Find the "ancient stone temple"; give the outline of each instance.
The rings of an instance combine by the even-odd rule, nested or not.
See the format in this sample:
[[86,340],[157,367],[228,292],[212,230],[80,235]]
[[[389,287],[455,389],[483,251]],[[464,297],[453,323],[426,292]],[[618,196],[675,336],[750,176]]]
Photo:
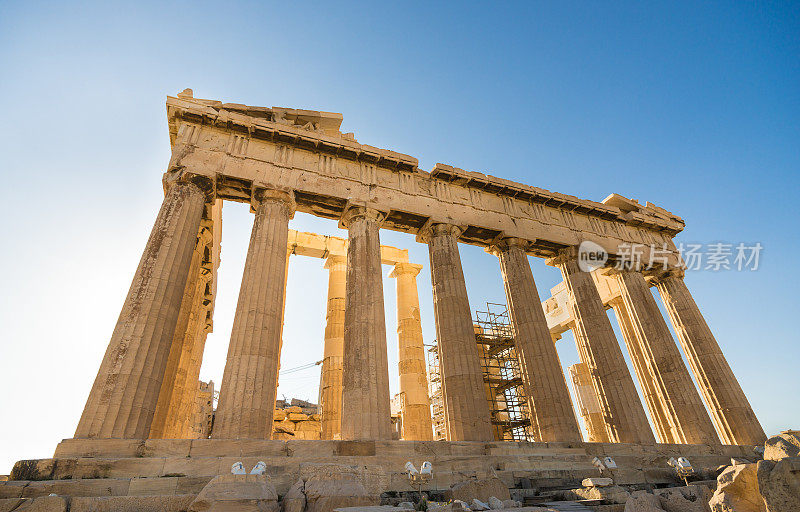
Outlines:
[[[172,155],[163,178],[164,198],[73,438],[60,442],[53,459],[21,462],[0,490],[0,498],[29,498],[54,492],[76,498],[166,496],[161,510],[184,510],[210,481],[241,460],[248,470],[262,460],[280,497],[299,479],[309,482],[307,463],[335,463],[354,468],[369,496],[412,490],[402,464],[430,460],[436,468],[430,490],[450,488],[468,473],[476,477],[497,476],[508,489],[561,486],[598,474],[593,458],[613,457],[618,467],[614,482],[664,484],[676,479],[668,457],[686,456],[699,471],[728,463],[731,457],[753,457],[753,445],[764,444],[765,434],[682,276],[682,262],[672,238],[685,227],[681,218],[650,203],[643,204],[612,194],[600,203],[442,164],[424,172],[414,157],[360,143],[352,133],[341,133],[342,114],[303,110],[259,107],[195,98],[189,89],[166,100]],[[329,280],[321,390],[320,441],[272,439],[281,351],[286,280],[291,254],[324,258]],[[496,256],[503,278],[522,390],[530,421],[532,442],[496,442],[485,392],[484,378],[458,245],[477,244]],[[223,200],[250,204],[253,226],[210,438],[194,439],[199,374],[206,336],[212,330]],[[432,279],[444,441],[434,441],[415,276],[427,265]],[[401,441],[392,441],[382,265],[391,265],[396,284],[402,418]],[[291,231],[288,223],[297,211],[336,220],[348,236],[341,239]],[[411,263],[405,250],[380,245],[383,229],[410,233],[429,248],[429,262]],[[544,258],[562,273],[564,282],[542,297],[527,257]],[[554,343],[567,328],[573,330],[581,360],[565,375]],[[608,256],[608,263],[588,272],[581,268],[579,245],[590,240]],[[641,265],[616,267],[623,246],[641,246]],[[615,313],[624,337],[618,341],[606,311]],[[573,385],[585,432],[580,428],[568,388]],[[655,287],[669,315],[665,320],[650,288]],[[630,355],[635,371],[629,373],[622,350]]]

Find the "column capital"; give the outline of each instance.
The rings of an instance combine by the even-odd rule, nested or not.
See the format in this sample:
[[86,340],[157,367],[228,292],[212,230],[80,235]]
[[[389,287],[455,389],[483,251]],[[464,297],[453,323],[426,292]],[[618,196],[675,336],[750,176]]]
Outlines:
[[216,185],[214,177],[190,171],[185,166],[176,166],[165,172],[162,178],[162,183],[165,194],[177,183],[190,183],[196,186],[206,197],[206,202],[213,204],[216,198]]
[[346,265],[347,260],[345,255],[334,254],[330,254],[325,258],[324,269],[330,269],[337,265]]
[[288,213],[289,218],[293,217],[296,210],[296,204],[294,196],[294,191],[290,189],[276,188],[263,184],[253,183],[251,191],[251,212],[255,212],[258,207],[264,203],[270,202],[279,204],[285,207]]
[[344,209],[339,222],[339,227],[346,230],[354,221],[362,219],[371,220],[376,222],[380,225],[386,217],[387,213],[371,206],[366,204],[348,203]]
[[673,268],[665,271],[647,273],[648,280],[654,284],[658,284],[666,279],[671,278],[684,279],[685,275],[685,268]]
[[388,276],[392,278],[398,277],[401,275],[409,274],[413,277],[416,277],[420,272],[423,267],[423,265],[404,262],[396,262],[392,270]]
[[486,247],[485,251],[499,257],[501,252],[506,252],[513,248],[520,248],[523,252],[527,253],[532,243],[531,241],[516,237],[497,237],[491,246]]
[[554,256],[545,259],[545,263],[549,266],[557,267],[571,261],[576,261],[578,258],[578,246],[569,246],[558,251]]
[[457,225],[447,223],[431,222],[429,219],[418,231],[416,241],[422,243],[429,243],[432,237],[446,234],[450,234],[457,239],[464,231],[465,229]]

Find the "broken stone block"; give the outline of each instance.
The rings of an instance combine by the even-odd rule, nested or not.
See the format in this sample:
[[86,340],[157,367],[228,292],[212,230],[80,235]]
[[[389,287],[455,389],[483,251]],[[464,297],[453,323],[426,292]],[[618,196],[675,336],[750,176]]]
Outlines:
[[502,500],[503,508],[518,508],[522,506],[522,503],[518,501],[511,499],[507,499],[509,500]]
[[354,469],[348,466],[335,464],[309,464],[303,466],[301,471],[308,476],[305,480],[304,491],[306,499],[306,512],[329,512],[335,508],[380,505],[380,497],[376,495],[369,495]]
[[506,485],[498,477],[492,477],[481,479],[471,479],[453,484],[448,492],[448,498],[462,501],[466,503],[476,498],[482,501],[488,501],[490,496],[494,496],[501,500],[510,499],[510,494]]
[[612,485],[605,487],[590,487],[575,489],[572,492],[581,499],[585,499],[596,500],[601,499],[611,503],[624,504],[630,496],[627,490],[619,486]]
[[488,504],[490,508],[491,509],[495,510],[499,510],[504,508],[503,502],[499,499],[493,496],[490,496],[488,500]]
[[764,448],[764,460],[777,461],[787,457],[797,457],[800,453],[800,431],[794,431],[790,430],[769,438],[766,442]]
[[795,512],[800,510],[800,457],[787,457],[776,462],[767,460],[759,461],[757,465],[757,477],[759,490],[769,512]]
[[664,512],[664,509],[661,507],[659,498],[652,494],[642,490],[631,493],[625,504],[624,512]]
[[286,418],[286,414],[285,410],[279,409],[275,409],[274,411],[273,420],[274,422],[278,422],[282,421]]
[[470,503],[469,508],[473,511],[485,511],[490,509],[488,508],[490,508],[488,504],[481,501],[476,498],[474,498]]
[[717,477],[717,488],[709,503],[712,512],[766,512],[764,501],[759,492],[756,464],[742,464],[728,467]]
[[613,481],[611,478],[599,477],[592,477],[584,479],[580,484],[585,487],[605,487],[613,485]]
[[304,492],[304,483],[302,479],[294,483],[287,492],[282,501],[282,512],[303,512],[306,505],[306,498]]
[[660,501],[661,508],[667,512],[711,512],[708,503],[711,497],[711,493],[709,489],[703,486],[691,485],[693,486],[687,486],[658,489],[653,491]]
[[275,488],[269,481],[267,475],[240,475],[228,474],[215,477],[203,488],[191,505],[189,510],[193,512],[208,511],[217,512],[227,512],[231,511],[244,512],[277,512],[279,508]]

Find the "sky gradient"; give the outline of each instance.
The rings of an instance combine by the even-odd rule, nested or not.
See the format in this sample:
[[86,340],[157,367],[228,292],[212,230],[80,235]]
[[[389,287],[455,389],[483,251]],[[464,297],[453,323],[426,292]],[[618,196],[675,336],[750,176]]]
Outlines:
[[[161,176],[170,157],[164,98],[190,86],[197,97],[264,106],[282,106],[344,113],[343,131],[353,131],[360,142],[416,156],[425,171],[441,162],[592,200],[614,193],[659,205],[685,218],[686,228],[677,242],[763,244],[758,271],[693,271],[685,279],[768,434],[800,426],[800,407],[793,397],[800,388],[798,336],[798,196],[800,178],[800,7],[790,2],[675,2],[667,4],[575,2],[432,5],[427,3],[304,5],[285,2],[66,3],[0,2],[0,92],[5,114],[0,121],[0,199],[5,208],[1,264],[5,272],[0,300],[0,388],[3,392],[0,432],[0,474],[7,474],[16,459],[51,457],[58,440],[72,436],[162,199]],[[327,279],[321,260],[291,257],[282,367],[287,369],[321,359]],[[220,383],[252,221],[246,205],[226,202],[214,332],[209,337],[201,377]],[[460,246],[472,309],[505,300],[497,259],[476,247]],[[382,243],[410,249],[411,261],[426,265],[418,281],[425,342],[435,338],[427,250],[410,235],[381,231]],[[317,400],[318,367],[282,377],[279,395]],[[397,392],[394,282],[384,280],[392,393]],[[298,213],[290,227],[346,237],[334,223]],[[541,295],[561,280],[558,271],[530,259]],[[557,344],[564,366],[578,361],[571,334]]]

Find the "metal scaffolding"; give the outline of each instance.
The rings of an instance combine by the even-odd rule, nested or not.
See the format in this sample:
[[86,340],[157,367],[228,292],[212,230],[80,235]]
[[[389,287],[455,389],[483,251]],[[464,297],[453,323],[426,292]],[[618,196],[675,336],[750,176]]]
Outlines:
[[440,373],[438,347],[437,341],[434,341],[433,345],[425,345],[426,351],[428,370],[428,379],[429,393],[433,430],[433,440],[446,440],[445,420],[443,398]]
[[[519,364],[514,345],[514,337],[508,310],[506,304],[488,303],[485,311],[476,311],[473,321],[485,386],[486,398],[489,408],[495,439],[509,441],[533,441],[526,397],[523,386]],[[429,391],[435,440],[446,439],[444,407],[443,403],[439,365],[438,342],[434,341],[433,345],[427,346]]]
[[474,321],[476,340],[478,346],[491,419],[497,440],[516,441],[532,441],[529,413],[519,363],[514,344],[514,335],[508,310],[505,304],[487,303],[485,311],[476,311]]

